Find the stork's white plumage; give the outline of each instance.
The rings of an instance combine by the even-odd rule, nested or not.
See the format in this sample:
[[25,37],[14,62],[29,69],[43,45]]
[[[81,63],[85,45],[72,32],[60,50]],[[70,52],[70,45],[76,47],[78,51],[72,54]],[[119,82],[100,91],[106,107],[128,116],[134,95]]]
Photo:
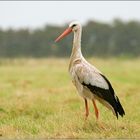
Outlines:
[[113,114],[118,118],[118,115],[122,115],[121,116],[125,115],[124,109],[123,108],[111,85],[107,78],[95,67],[87,62],[84,58],[81,52],[81,39],[82,29],[81,24],[77,21],[73,21],[75,22],[70,23],[69,27],[55,40],[56,42],[58,41],[67,35],[72,32],[74,32],[73,46],[72,53],[70,58],[69,71],[72,77],[72,80],[78,91],[79,95],[83,97],[85,101],[86,117],[87,118],[89,114],[88,104],[87,99],[93,100],[92,101],[94,106],[96,118],[98,119],[99,114],[95,101],[96,99],[101,103],[111,110],[112,110]]

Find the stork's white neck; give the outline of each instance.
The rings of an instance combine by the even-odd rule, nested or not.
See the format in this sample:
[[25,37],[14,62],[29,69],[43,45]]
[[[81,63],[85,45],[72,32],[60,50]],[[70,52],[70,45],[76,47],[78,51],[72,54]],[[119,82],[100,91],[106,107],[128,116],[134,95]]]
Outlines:
[[71,59],[75,59],[80,58],[82,57],[81,48],[81,38],[82,32],[82,28],[81,27],[76,31],[74,31],[74,34],[73,45],[71,57]]

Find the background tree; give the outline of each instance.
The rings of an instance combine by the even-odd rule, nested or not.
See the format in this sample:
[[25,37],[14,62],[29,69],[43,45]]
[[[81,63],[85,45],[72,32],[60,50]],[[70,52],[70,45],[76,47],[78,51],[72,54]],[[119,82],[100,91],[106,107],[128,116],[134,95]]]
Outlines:
[[[124,55],[127,56],[135,57],[140,56],[140,22],[136,21],[133,21],[125,22],[119,19],[115,19],[111,24],[94,21],[91,20],[86,23],[83,27],[82,46],[83,53],[88,57],[94,56],[111,57]],[[53,25],[48,25],[42,28],[33,30],[27,29],[20,29],[16,30],[12,29],[4,30],[0,29],[0,57],[16,58],[23,57],[48,57],[52,56],[59,57],[65,57],[70,56],[72,45],[72,33],[70,37],[67,37],[60,42],[58,43],[54,43],[54,41],[58,35],[68,26],[66,25],[61,26]]]

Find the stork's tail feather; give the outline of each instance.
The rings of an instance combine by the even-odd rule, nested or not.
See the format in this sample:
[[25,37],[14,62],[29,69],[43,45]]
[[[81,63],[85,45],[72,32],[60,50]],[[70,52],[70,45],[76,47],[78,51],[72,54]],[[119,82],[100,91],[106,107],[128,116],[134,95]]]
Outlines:
[[114,90],[111,85],[107,78],[103,75],[101,73],[101,76],[105,79],[109,86],[109,91],[111,94],[109,95],[114,95],[110,98],[112,99],[110,100],[107,99],[111,105],[114,109],[116,116],[118,119],[118,114],[123,117],[124,114],[125,116],[125,112],[119,100],[119,99],[115,94]]
[[115,106],[113,106],[114,110],[115,110],[116,116],[118,119],[118,114],[123,117],[124,114],[125,116],[125,112],[120,102],[118,97],[116,95],[115,98]]

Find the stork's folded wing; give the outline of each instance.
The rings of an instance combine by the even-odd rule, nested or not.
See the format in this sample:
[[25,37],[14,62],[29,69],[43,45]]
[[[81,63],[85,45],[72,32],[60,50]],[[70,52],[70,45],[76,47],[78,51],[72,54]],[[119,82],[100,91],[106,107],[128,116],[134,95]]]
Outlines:
[[75,72],[81,84],[84,83],[88,85],[89,84],[93,86],[94,86],[105,89],[109,89],[109,86],[107,82],[101,74],[102,73],[100,73],[95,69],[92,67],[90,67],[90,66],[83,63],[81,63],[75,66]]

